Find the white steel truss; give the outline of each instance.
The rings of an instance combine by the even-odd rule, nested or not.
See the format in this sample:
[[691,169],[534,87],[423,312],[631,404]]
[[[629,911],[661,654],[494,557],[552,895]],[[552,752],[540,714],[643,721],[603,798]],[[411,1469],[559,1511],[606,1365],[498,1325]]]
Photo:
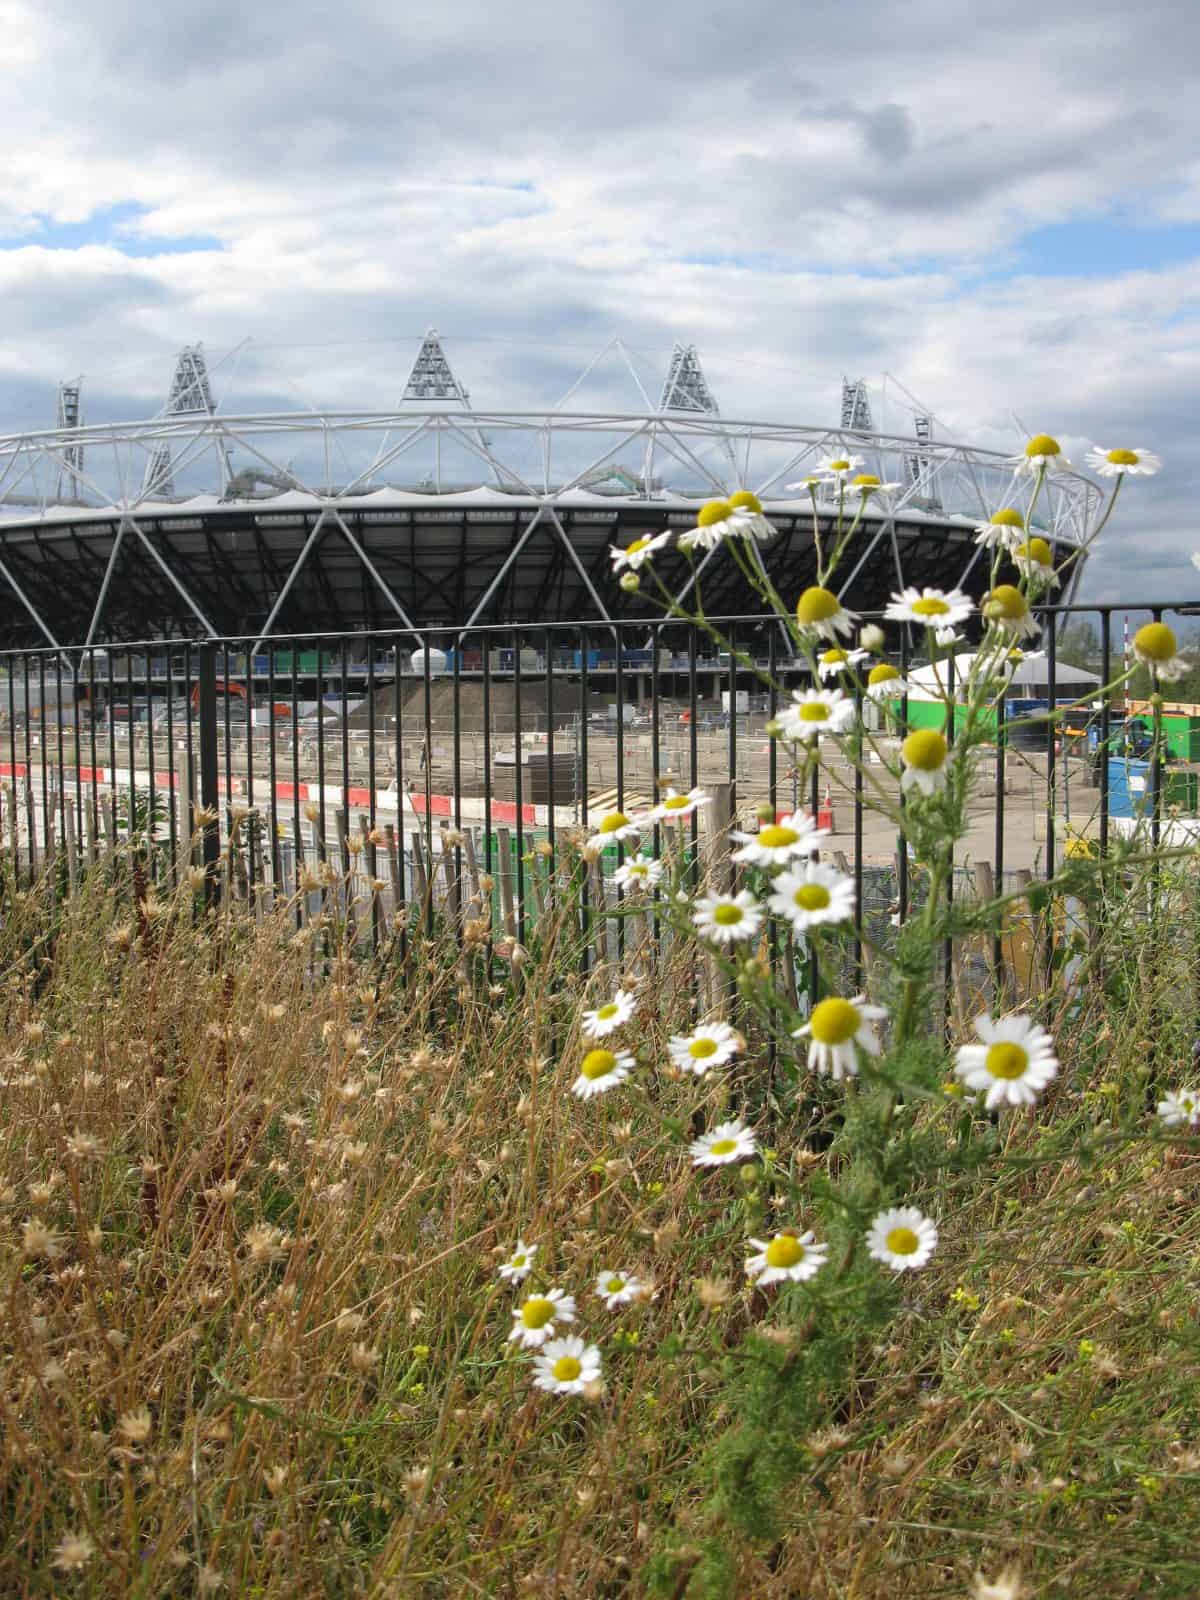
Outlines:
[[[628,525],[639,507],[679,515],[706,499],[748,488],[792,517],[811,510],[807,492],[798,499],[783,488],[826,454],[854,449],[883,480],[900,481],[901,489],[868,527],[869,547],[857,560],[884,559],[885,544],[904,582],[895,528],[912,524],[948,533],[947,550],[963,551],[963,531],[1001,505],[1027,506],[1031,482],[1004,455],[924,434],[912,437],[727,418],[705,411],[619,413],[488,411],[407,403],[391,411],[288,412],[224,416],[208,409],[171,412],[140,422],[57,428],[0,437],[0,575],[49,640],[55,635],[11,570],[10,552],[64,528],[75,541],[86,539],[89,519],[115,530],[92,607],[89,640],[99,637],[118,558],[147,560],[178,594],[205,634],[216,632],[171,545],[171,520],[203,515],[206,526],[280,508],[315,521],[277,591],[261,638],[269,638],[295,580],[323,534],[344,540],[404,630],[420,629],[416,606],[387,582],[350,520],[373,505],[400,505],[423,517],[459,512],[471,502],[528,516],[518,538],[469,618],[479,622],[532,533],[560,541],[602,621],[610,619],[568,533],[570,513],[619,513]],[[1038,522],[1059,545],[1078,548],[1080,569],[1104,499],[1097,484],[1068,471],[1049,479],[1038,502]],[[209,471],[208,490],[171,497],[147,466],[166,454],[172,477]],[[433,457],[426,475],[418,476],[420,452]],[[360,460],[337,479],[334,462]],[[833,500],[821,499],[817,510],[828,516]],[[851,424],[862,422],[862,411],[851,405]]]

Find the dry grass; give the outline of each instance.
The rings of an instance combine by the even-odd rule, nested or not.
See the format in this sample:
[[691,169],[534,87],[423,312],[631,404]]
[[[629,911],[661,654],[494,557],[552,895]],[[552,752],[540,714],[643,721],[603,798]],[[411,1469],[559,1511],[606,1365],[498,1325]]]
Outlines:
[[[695,1176],[682,1143],[695,1108],[720,1109],[727,1082],[680,1083],[655,1066],[637,1087],[582,1106],[569,1093],[577,985],[531,960],[518,985],[451,946],[414,942],[404,965],[337,956],[314,978],[311,940],[288,919],[229,918],[202,930],[169,905],[138,916],[97,883],[61,922],[36,895],[8,907],[0,1161],[3,1434],[0,1591],[7,1594],[313,1596],[634,1595],[663,1536],[699,1541],[706,1533],[707,1447],[727,1422],[728,1366],[752,1327],[784,1323],[778,1299],[743,1287],[744,1239],[773,1212],[769,1174]],[[1044,1118],[1008,1122],[1003,1153],[986,1175],[949,1179],[925,1200],[942,1217],[944,1249],[906,1291],[889,1343],[861,1351],[848,1392],[830,1395],[828,1429],[811,1440],[811,1470],[792,1490],[788,1537],[771,1550],[736,1547],[739,1594],[756,1599],[970,1595],[974,1576],[1019,1563],[1028,1595],[1193,1596],[1200,1591],[1197,1336],[1200,1153],[1186,1137],[1165,1141],[1146,1115],[1145,1007],[1060,1022],[1065,1077]],[[581,1328],[604,1348],[604,1392],[577,1402],[533,1393],[527,1361],[506,1342],[512,1296],[495,1271],[519,1235],[538,1244],[541,1280],[578,1295]],[[591,1289],[603,1267],[624,1267],[653,1282],[653,1298],[607,1313]],[[767,1135],[792,1173],[818,1172],[824,1158],[800,1149],[811,1106],[785,1113]],[[647,1062],[662,1062],[675,981],[646,996],[638,1041]],[[752,1049],[743,1083],[751,1100],[762,1063]],[[1182,1068],[1160,1060],[1165,1086],[1178,1086]],[[954,1119],[953,1101],[925,1115]]]

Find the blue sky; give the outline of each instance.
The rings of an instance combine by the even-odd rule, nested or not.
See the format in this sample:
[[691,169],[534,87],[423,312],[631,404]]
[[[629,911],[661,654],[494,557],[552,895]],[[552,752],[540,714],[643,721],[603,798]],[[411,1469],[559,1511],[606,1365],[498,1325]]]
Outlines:
[[[11,429],[51,421],[57,380],[83,373],[86,415],[99,420],[157,408],[179,345],[201,339],[215,358],[228,405],[375,405],[394,401],[424,327],[440,326],[478,403],[537,407],[559,399],[590,355],[619,334],[654,381],[677,339],[698,343],[726,414],[817,423],[836,420],[842,374],[866,377],[876,395],[892,373],[959,438],[1006,451],[1020,443],[1017,419],[1059,433],[1074,451],[1125,443],[1160,449],[1167,470],[1129,495],[1088,572],[1094,594],[1117,597],[1131,584],[1192,590],[1192,418],[1200,401],[1200,103],[1191,81],[1200,50],[1200,9],[1063,0],[1028,37],[1009,4],[919,0],[897,9],[862,0],[814,0],[803,8],[750,0],[737,9],[664,0],[651,11],[628,0],[396,7],[381,0],[343,0],[333,27],[323,2],[211,0],[202,13],[130,0],[93,8],[16,0],[1,53],[10,90],[0,105],[7,178],[0,199],[0,283],[5,291],[6,337],[0,353],[0,416]],[[590,380],[589,403],[628,406],[628,376],[608,362]]]

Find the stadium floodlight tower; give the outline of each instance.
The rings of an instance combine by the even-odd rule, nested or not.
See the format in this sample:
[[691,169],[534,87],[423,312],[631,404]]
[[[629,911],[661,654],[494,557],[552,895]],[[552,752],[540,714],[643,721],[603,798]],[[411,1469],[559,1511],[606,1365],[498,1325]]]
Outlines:
[[843,431],[866,435],[872,432],[872,419],[866,383],[863,379],[850,380],[844,377],[842,385],[842,407],[841,426]]
[[[79,500],[84,455],[82,445],[70,442],[61,450],[61,464],[57,481],[56,499],[60,502]],[[59,383],[57,398],[57,427],[65,433],[81,428],[81,382],[77,379],[72,382]]]
[[719,408],[701,366],[696,345],[686,345],[676,342],[673,348],[670,364],[660,400],[660,411],[675,411],[719,415]]
[[[165,418],[201,413],[213,416],[215,411],[207,365],[201,344],[183,347],[177,358],[167,402],[160,416]],[[172,499],[176,492],[173,462],[169,443],[164,441],[156,445],[147,463],[142,486],[142,498]],[[218,464],[223,493],[232,477],[228,446],[221,441],[217,446]]]

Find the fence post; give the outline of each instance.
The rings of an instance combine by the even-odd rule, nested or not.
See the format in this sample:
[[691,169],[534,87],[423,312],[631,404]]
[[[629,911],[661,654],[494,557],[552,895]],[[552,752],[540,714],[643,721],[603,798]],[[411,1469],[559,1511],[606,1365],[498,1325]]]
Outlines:
[[216,647],[210,640],[198,645],[198,742],[200,801],[206,815],[203,831],[202,858],[205,876],[204,895],[206,908],[216,906],[220,893],[218,866],[220,847],[220,799],[218,789],[219,754],[217,720]]

